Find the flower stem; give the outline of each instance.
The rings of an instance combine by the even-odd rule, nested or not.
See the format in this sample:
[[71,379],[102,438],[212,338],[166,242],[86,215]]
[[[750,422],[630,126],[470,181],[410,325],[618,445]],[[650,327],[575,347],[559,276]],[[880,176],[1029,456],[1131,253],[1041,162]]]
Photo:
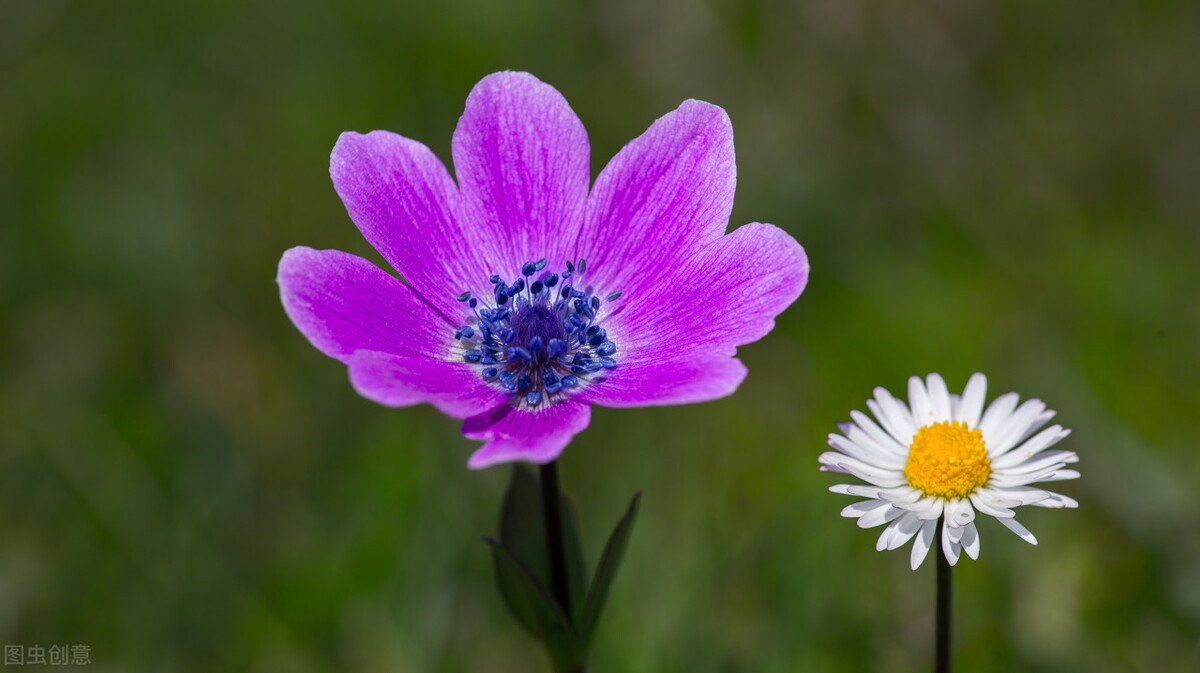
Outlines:
[[951,567],[943,551],[935,548],[937,559],[936,594],[936,614],[935,673],[950,673],[950,641],[952,597]]
[[568,621],[573,621],[569,594],[565,548],[563,538],[563,532],[558,475],[555,461],[540,465],[540,479],[542,491],[542,499],[552,590],[555,597]]

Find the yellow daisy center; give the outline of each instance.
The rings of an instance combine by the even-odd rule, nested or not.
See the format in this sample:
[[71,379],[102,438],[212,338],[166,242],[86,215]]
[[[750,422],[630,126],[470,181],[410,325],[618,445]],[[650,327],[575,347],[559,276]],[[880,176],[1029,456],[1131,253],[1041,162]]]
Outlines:
[[987,483],[990,473],[990,462],[984,443],[981,430],[969,430],[965,423],[945,421],[922,426],[914,437],[909,452],[904,474],[910,485],[928,496],[941,497],[949,499],[966,497]]

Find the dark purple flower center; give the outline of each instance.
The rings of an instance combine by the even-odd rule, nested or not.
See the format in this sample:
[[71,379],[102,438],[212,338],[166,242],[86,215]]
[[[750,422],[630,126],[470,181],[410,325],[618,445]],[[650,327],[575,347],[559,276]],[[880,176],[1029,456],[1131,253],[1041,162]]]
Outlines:
[[527,344],[536,336],[541,337],[547,343],[552,339],[561,339],[565,336],[565,332],[556,313],[548,306],[541,304],[531,304],[519,310],[513,317],[511,323],[515,333],[515,339],[517,343]]
[[[547,404],[582,384],[603,381],[603,371],[616,368],[616,345],[596,321],[597,312],[604,302],[581,280],[587,264],[581,258],[577,267],[568,261],[562,274],[544,271],[546,259],[522,265],[521,277],[509,285],[498,275],[491,276],[492,302],[486,301],[468,291],[457,298],[469,306],[473,318],[455,332],[454,338],[464,349],[462,356],[466,362],[479,365],[481,376],[514,396],[515,403],[536,407]],[[614,302],[622,293],[613,291],[603,301]]]

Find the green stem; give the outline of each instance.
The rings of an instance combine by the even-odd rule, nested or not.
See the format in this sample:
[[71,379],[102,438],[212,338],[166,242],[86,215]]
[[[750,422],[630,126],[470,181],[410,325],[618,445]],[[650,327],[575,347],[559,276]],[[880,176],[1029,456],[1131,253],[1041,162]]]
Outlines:
[[935,548],[934,552],[937,557],[937,574],[935,668],[935,673],[950,673],[950,642],[952,598],[951,567],[943,551],[939,548]]

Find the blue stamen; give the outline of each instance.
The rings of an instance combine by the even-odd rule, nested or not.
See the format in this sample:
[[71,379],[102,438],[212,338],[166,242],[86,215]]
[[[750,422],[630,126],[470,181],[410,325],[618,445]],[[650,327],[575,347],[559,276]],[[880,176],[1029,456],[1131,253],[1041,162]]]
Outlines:
[[465,302],[470,298],[471,294],[469,291],[465,291],[458,295],[457,300],[460,302]]
[[541,401],[542,393],[538,391],[529,391],[526,396],[526,401],[528,405],[533,406],[538,405]]
[[601,356],[609,356],[616,352],[616,344],[610,341],[605,341],[596,347],[596,353]]
[[473,349],[465,351],[463,355],[464,359],[468,362],[477,363],[481,361],[482,355],[480,351]]
[[615,301],[623,295],[623,291],[615,291],[606,296],[606,301],[610,302]]

